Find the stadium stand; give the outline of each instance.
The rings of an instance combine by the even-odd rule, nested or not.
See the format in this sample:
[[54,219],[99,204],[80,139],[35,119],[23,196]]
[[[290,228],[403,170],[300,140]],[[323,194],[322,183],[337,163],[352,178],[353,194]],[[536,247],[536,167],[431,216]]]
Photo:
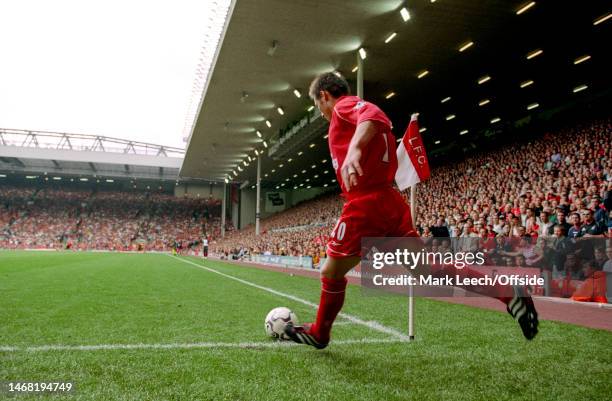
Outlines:
[[141,192],[74,190],[51,188],[22,188],[3,186],[0,190],[0,248],[23,249],[30,248],[45,249],[113,250],[120,251],[138,250],[149,251],[166,251],[175,245],[180,249],[198,251],[203,236],[220,236],[220,201],[215,199],[179,198],[168,194]]
[[328,236],[340,213],[342,205],[341,198],[336,194],[326,194],[316,199],[304,202],[292,208],[262,220],[262,230],[260,236],[255,237],[255,227],[251,225],[244,229],[229,233],[224,239],[219,239],[214,243],[213,252],[219,256],[241,258],[245,255],[254,254],[263,254],[289,256],[312,256],[315,266],[321,257],[325,257],[325,247]]
[[[535,140],[511,145],[494,152],[476,154],[457,164],[447,164],[434,169],[431,179],[419,186],[419,193],[417,226],[423,237],[433,236],[476,237],[492,239],[499,235],[503,237],[519,237],[527,235],[533,238],[554,236],[554,226],[562,223],[564,236],[568,235],[570,213],[580,212],[576,225],[579,237],[584,235],[589,226],[595,235],[609,235],[612,225],[610,204],[612,191],[612,124],[611,120],[603,120],[554,133],[548,133]],[[316,200],[308,202],[262,221],[262,235],[256,239],[253,226],[231,233],[214,244],[213,251],[220,256],[239,258],[251,254],[268,254],[313,257],[314,264],[325,255],[325,242],[340,212],[342,202],[338,195],[326,195]],[[523,255],[507,255],[502,262],[511,265],[524,263],[534,265],[539,257],[530,254],[525,262]],[[508,253],[515,252],[519,242],[513,241]],[[585,222],[586,215],[590,209],[593,219]]]
[[[488,241],[492,248],[504,248],[508,254],[500,257],[499,264],[536,266],[539,259],[533,246],[518,255],[519,240],[509,245],[494,237],[553,237],[557,224],[563,226],[563,236],[609,235],[612,225],[611,211],[612,191],[612,121],[604,120],[543,136],[526,143],[513,144],[493,152],[476,154],[457,164],[447,164],[434,169],[432,179],[419,186],[417,227],[423,236],[478,237]],[[180,198],[164,193],[75,190],[48,188],[27,188],[3,186],[0,190],[0,248],[23,248],[168,251],[178,241],[177,248],[198,252],[203,235],[210,237],[212,254],[226,258],[241,258],[253,254],[297,256],[311,256],[315,267],[325,255],[325,244],[342,206],[342,199],[336,194],[325,194],[262,220],[262,235],[255,237],[253,225],[241,230],[233,230],[229,222],[225,239],[220,236],[220,201],[215,199]]]
[[[456,165],[447,165],[436,169],[433,178],[422,185],[417,224],[423,229],[434,226],[439,216],[445,220],[452,235],[466,235],[495,234],[511,228],[514,236],[524,229],[525,233],[537,237],[540,225],[549,223],[540,220],[541,211],[547,212],[550,222],[557,223],[557,211],[563,211],[566,217],[571,213],[585,209],[597,210],[599,222],[603,221],[605,214],[599,207],[612,187],[612,124],[609,119],[551,134],[545,134],[541,139],[526,143],[511,145],[492,153],[478,154]],[[512,226],[513,217],[517,217],[518,227]],[[501,224],[496,217],[502,222],[506,220],[509,224]]]

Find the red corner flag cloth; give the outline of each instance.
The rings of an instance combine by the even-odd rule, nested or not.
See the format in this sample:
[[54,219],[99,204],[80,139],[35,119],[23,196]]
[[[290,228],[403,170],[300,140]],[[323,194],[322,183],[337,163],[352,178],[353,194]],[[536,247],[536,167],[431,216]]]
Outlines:
[[397,149],[398,168],[394,177],[400,191],[402,191],[430,177],[430,169],[423,142],[419,131],[418,120],[418,114],[413,114],[407,129]]

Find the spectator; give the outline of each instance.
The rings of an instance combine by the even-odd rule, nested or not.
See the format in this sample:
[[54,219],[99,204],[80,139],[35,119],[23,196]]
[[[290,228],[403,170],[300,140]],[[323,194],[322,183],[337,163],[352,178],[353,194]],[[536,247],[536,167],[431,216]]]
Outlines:
[[580,229],[580,237],[603,237],[603,233],[606,231],[602,223],[598,223],[594,218],[594,214],[592,210],[585,209],[581,213],[584,220],[584,223]]
[[[566,214],[563,210],[562,208],[558,208],[555,216],[556,218],[555,225],[560,225],[563,229],[563,231],[567,236],[572,225],[568,223],[565,218]],[[551,229],[550,228],[549,234],[553,234]],[[554,230],[554,225],[553,228]]]
[[549,218],[549,213],[546,211],[542,211],[539,216],[540,220],[539,225],[538,236],[543,238],[552,236],[555,224]]
[[604,265],[607,261],[607,257],[606,252],[604,248],[600,246],[596,246],[594,249],[594,261],[596,264],[598,268],[598,270],[602,270]]
[[574,238],[574,239],[582,236],[582,227],[580,215],[579,213],[572,213],[570,216],[570,220],[572,225],[568,231],[568,237],[570,238]]
[[434,237],[450,237],[450,234],[448,229],[446,226],[443,218],[438,218],[435,223],[430,229],[430,230]]

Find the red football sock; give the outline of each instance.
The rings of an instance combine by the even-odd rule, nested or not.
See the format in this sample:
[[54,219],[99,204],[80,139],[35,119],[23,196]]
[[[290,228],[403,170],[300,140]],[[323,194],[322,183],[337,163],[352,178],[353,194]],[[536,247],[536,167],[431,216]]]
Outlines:
[[329,342],[332,325],[343,305],[345,297],[345,292],[347,284],[347,279],[343,278],[338,280],[321,277],[322,287],[320,300],[315,323],[311,326],[310,333],[319,341],[325,343]]

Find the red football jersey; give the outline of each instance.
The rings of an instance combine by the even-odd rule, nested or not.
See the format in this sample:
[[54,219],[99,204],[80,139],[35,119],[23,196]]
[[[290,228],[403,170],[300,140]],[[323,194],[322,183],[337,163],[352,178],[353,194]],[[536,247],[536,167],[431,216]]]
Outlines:
[[391,132],[391,123],[387,116],[375,105],[356,96],[342,96],[337,102],[334,108],[329,127],[328,137],[330,152],[334,169],[343,193],[347,192],[342,179],[340,170],[346,156],[350,142],[359,123],[370,120],[378,122],[379,131],[371,140],[363,150],[360,162],[364,175],[358,177],[358,185],[351,190],[361,192],[376,187],[392,185],[397,167],[396,145],[394,136]]

